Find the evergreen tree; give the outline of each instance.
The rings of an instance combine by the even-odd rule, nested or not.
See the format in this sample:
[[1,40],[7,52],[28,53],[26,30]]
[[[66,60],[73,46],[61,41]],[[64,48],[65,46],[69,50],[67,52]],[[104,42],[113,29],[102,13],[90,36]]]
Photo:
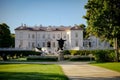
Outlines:
[[3,23],[1,24],[0,25],[0,48],[6,48],[11,47],[12,41],[11,34],[9,28],[9,26],[7,24]]

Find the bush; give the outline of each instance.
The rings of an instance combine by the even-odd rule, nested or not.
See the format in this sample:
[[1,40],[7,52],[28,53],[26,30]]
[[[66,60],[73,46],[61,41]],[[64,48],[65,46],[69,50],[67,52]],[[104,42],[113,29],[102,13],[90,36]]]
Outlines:
[[86,56],[90,54],[91,54],[91,50],[71,50],[69,51],[71,55],[82,55],[80,56],[85,55],[86,55]]
[[64,60],[69,60],[71,57],[71,55],[64,55]]
[[58,59],[58,57],[56,56],[30,56],[26,58],[28,59],[26,60],[32,60],[33,62],[33,60],[46,61],[57,61]]
[[15,50],[17,51],[0,51],[0,56],[4,59],[2,60],[7,60],[6,57],[11,57],[12,59],[20,57],[25,57],[31,55],[41,55],[41,53],[40,52],[30,51],[21,51],[17,50],[19,51]]
[[70,61],[87,61],[94,60],[94,57],[85,56],[81,56],[75,55],[77,56],[72,56],[70,59]]
[[[109,62],[113,61],[111,62],[115,61],[115,55],[114,50],[69,50],[70,54],[75,56],[76,55],[85,56],[89,56],[89,54],[93,54],[93,56],[94,56],[96,61],[99,62]],[[74,59],[75,60],[79,60],[82,58],[72,58],[72,61]]]
[[73,55],[77,55],[78,54],[78,50],[69,50],[70,54]]
[[96,51],[92,51],[95,57],[95,60],[98,62],[111,62],[112,60],[112,63],[115,59],[115,55],[114,50],[94,50]]
[[70,55],[70,51],[69,50],[65,50],[63,51],[64,55]]

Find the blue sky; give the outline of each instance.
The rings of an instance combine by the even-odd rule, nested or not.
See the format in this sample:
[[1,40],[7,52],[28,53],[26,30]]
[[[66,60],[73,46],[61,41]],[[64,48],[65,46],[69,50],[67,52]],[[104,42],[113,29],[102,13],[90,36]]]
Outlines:
[[15,28],[19,27],[22,23],[27,25],[30,26],[35,26],[35,25],[39,26],[41,23],[44,26],[50,26],[48,25],[55,26],[61,26],[59,25],[70,26],[68,25],[73,26],[75,24],[85,24],[86,26],[86,20],[82,18],[86,13],[86,9],[85,11],[84,6],[87,2],[87,0],[0,0],[0,23],[7,23],[10,27],[11,33],[15,33],[14,30]]

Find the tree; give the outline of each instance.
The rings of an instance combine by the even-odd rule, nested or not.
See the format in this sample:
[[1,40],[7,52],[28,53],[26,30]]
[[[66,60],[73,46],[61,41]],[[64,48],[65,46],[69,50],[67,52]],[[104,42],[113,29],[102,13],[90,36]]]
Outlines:
[[11,36],[11,47],[15,47],[15,34],[12,33]]
[[4,48],[11,47],[12,43],[11,32],[10,34],[9,26],[7,24],[3,23],[1,24],[0,25],[0,48]]
[[119,38],[120,32],[120,23],[119,25],[120,21],[120,0],[88,0],[88,2],[85,6],[85,9],[87,9],[87,12],[85,16],[84,17],[87,21],[88,25],[87,30],[88,33],[91,33],[102,39],[109,40],[113,40],[114,44],[115,51],[116,55],[116,61],[120,60],[119,59],[118,47],[117,43],[118,45],[118,40],[120,40],[120,36]]

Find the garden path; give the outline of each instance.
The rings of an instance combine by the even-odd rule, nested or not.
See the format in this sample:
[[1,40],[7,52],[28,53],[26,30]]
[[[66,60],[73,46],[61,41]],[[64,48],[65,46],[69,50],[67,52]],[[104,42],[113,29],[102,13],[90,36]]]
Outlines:
[[63,70],[63,72],[66,73],[64,74],[68,76],[70,80],[120,80],[120,73],[115,71],[110,70],[103,68],[95,66],[93,66],[83,62],[79,62],[81,63],[76,64],[78,63],[74,64],[76,63],[69,65],[67,65],[61,64],[61,66]]

